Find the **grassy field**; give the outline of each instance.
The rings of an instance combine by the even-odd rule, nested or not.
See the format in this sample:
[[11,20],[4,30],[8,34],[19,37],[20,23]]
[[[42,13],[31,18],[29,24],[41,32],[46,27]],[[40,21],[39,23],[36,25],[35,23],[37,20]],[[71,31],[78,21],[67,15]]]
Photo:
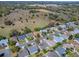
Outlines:
[[[11,30],[15,29],[13,30],[17,30],[22,33],[25,27],[27,27],[31,29],[33,32],[34,30],[34,28],[39,27],[44,27],[48,25],[49,23],[55,21],[53,20],[49,20],[48,15],[49,12],[50,14],[50,11],[41,9],[37,10],[39,9],[35,9],[40,12],[32,13],[30,13],[30,10],[14,9],[16,10],[12,11],[9,15],[1,17],[0,18],[1,22],[0,20],[0,34],[1,35],[8,37],[9,37],[9,32],[10,34]],[[10,21],[15,25],[7,25],[3,23],[6,21]],[[1,28],[1,27],[3,27],[5,28]],[[45,15],[46,15],[46,16],[45,17]]]

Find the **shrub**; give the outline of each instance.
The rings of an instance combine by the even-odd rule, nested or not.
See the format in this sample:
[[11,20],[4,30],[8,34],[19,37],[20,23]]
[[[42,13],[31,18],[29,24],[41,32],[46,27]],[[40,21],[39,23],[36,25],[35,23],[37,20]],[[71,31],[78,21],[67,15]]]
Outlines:
[[75,34],[75,38],[79,38],[79,34]]
[[25,26],[24,33],[28,33],[32,32],[31,29],[30,29],[26,27]]
[[39,27],[33,29],[36,31],[40,31],[42,29]]
[[5,21],[4,24],[7,25],[12,25],[14,23],[12,21],[8,20],[9,21]]
[[21,33],[16,30],[11,30],[11,33],[9,33],[10,37],[15,36],[21,35]]
[[8,43],[11,47],[12,46],[16,44],[16,41],[10,40],[9,39]]
[[7,38],[5,37],[0,35],[0,40],[5,39]]

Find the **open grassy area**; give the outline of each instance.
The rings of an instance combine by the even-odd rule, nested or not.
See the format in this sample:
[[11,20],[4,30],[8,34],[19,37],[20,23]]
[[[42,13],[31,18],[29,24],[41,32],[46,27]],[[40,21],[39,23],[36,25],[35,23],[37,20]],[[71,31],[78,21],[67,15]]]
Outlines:
[[[30,13],[30,11],[29,10],[15,9],[13,12],[6,16],[2,17],[0,17],[0,21],[1,19],[0,24],[0,35],[4,36],[9,37],[9,32],[10,34],[12,30],[16,30],[22,33],[24,32],[25,27],[26,27],[32,30],[33,32],[35,28],[40,27],[41,28],[47,26],[50,22],[54,22],[54,20],[50,20],[48,19],[48,15],[45,15],[50,12],[48,10],[48,13],[46,9],[44,13],[44,10],[40,11],[39,9],[39,12],[35,13]],[[7,22],[8,21],[12,22],[12,24],[5,24],[5,22]]]

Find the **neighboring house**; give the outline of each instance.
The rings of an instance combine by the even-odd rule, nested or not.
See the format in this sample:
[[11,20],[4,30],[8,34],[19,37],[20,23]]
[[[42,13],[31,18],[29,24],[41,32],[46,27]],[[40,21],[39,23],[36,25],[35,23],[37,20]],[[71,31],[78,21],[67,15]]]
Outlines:
[[58,28],[56,27],[51,27],[50,30],[53,30],[58,31]]
[[27,41],[26,44],[29,45],[35,45],[35,41],[33,40],[29,41]]
[[53,34],[48,34],[50,35],[46,35],[49,37],[53,40]]
[[18,40],[24,40],[26,37],[26,35],[20,35],[19,37],[18,35]]
[[44,56],[49,57],[59,57],[55,51],[51,52],[49,52]]
[[25,45],[26,44],[19,44],[17,41],[16,46],[18,46],[23,49],[24,49]]
[[68,39],[70,37],[68,35],[62,34],[61,33],[61,37],[63,37],[63,39]]
[[53,40],[46,40],[46,42],[49,46],[53,46],[57,43]]
[[28,49],[23,48],[25,49],[21,50],[18,54],[18,57],[27,57],[29,54],[27,50]]
[[57,42],[61,42],[65,39],[64,38],[60,36],[61,37],[55,36],[53,36],[54,41]]
[[75,34],[74,31],[69,31],[68,35],[74,35]]
[[65,29],[66,29],[66,25],[62,24],[64,25],[59,25],[60,28]]
[[66,49],[62,47],[58,47],[57,49],[56,47],[56,51],[58,55],[64,57],[66,55],[64,54]]
[[36,45],[32,46],[29,46],[28,49],[30,53],[30,54],[34,54],[34,53],[38,52],[38,49]]
[[79,44],[79,38],[75,38],[75,41],[76,39]]
[[8,39],[3,39],[1,40],[0,41],[0,46],[3,47],[3,48],[8,46]]
[[79,33],[79,29],[75,28],[74,31],[70,31],[69,34],[71,35]]
[[75,51],[74,56],[75,57],[79,57],[79,53],[78,55]]
[[47,29],[44,29],[39,31],[42,33],[43,32],[47,32]]
[[64,46],[62,47],[67,48],[73,48],[74,47],[73,44],[66,44],[68,43],[62,45]]
[[75,33],[73,34],[75,34],[79,33],[79,29],[75,28],[73,32]]
[[10,49],[4,49],[0,51],[0,57],[11,57],[11,53]]
[[17,38],[18,37],[14,36],[10,38],[12,40],[17,42]]
[[75,22],[68,22],[67,24],[66,22],[66,27],[74,27],[77,26],[73,23]]
[[41,40],[41,44],[40,42],[39,46],[41,50],[46,49],[50,46],[45,42],[47,41]]
[[27,33],[29,34],[25,34],[27,38],[28,37],[33,37],[33,34],[31,33]]

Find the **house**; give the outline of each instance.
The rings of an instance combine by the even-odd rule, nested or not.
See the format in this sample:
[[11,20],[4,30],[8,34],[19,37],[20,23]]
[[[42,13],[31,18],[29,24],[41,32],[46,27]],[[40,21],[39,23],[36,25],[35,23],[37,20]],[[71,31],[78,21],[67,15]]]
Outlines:
[[75,38],[75,41],[76,39],[78,43],[79,42],[79,38]]
[[51,40],[47,40],[46,42],[49,46],[53,46],[57,43],[53,40],[49,41]]
[[68,39],[70,37],[68,35],[62,34],[61,33],[61,37],[63,37],[63,39]]
[[46,43],[46,41],[45,40],[41,40],[41,44],[40,42],[39,47],[41,50],[46,49],[50,46]]
[[65,29],[66,29],[66,25],[62,24],[64,25],[59,25],[60,28]]
[[29,36],[32,37],[33,37],[33,34],[31,33],[25,34],[27,38]]
[[51,27],[50,30],[53,30],[58,31],[58,28],[56,27]]
[[26,44],[21,44],[17,43],[16,46],[18,46],[22,49],[24,49],[25,45]]
[[12,40],[17,42],[17,38],[18,37],[14,36],[10,38]]
[[19,37],[18,35],[18,40],[24,40],[26,37],[26,35],[20,35]]
[[65,24],[67,28],[68,27],[73,27],[77,26],[73,23],[75,22],[69,22]]
[[67,35],[58,33],[58,35],[56,32],[56,35],[53,35],[53,38],[55,42],[61,42],[66,39],[68,39],[69,35],[68,37]]
[[59,57],[55,51],[51,52],[49,52],[44,56],[49,57]]
[[64,38],[60,36],[61,37],[55,36],[53,36],[54,41],[57,42],[61,42],[65,39]]
[[11,57],[11,53],[10,49],[4,49],[0,51],[0,57]]
[[73,32],[75,33],[73,34],[75,34],[79,33],[79,29],[75,28]]
[[0,46],[4,48],[5,46],[7,49],[8,43],[8,39],[4,39],[0,40]]
[[23,49],[18,53],[18,57],[27,57],[29,54],[27,50],[28,49],[23,48],[25,49]]
[[34,54],[34,53],[38,52],[38,49],[36,45],[32,45],[34,46],[29,46],[28,49],[30,53],[30,54]]
[[70,35],[77,34],[79,33],[79,29],[75,28],[74,30],[69,32]]
[[44,29],[39,31],[42,33],[43,32],[47,32],[47,29]]
[[79,53],[78,55],[75,51],[74,56],[75,57],[79,57]]
[[62,47],[67,48],[73,48],[74,47],[73,44],[69,44],[67,43],[62,45],[64,46]]
[[56,47],[56,53],[60,56],[64,57],[65,56],[64,52],[65,54],[66,49],[62,47],[58,47],[57,49]]

